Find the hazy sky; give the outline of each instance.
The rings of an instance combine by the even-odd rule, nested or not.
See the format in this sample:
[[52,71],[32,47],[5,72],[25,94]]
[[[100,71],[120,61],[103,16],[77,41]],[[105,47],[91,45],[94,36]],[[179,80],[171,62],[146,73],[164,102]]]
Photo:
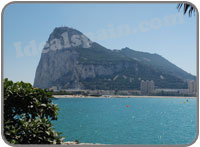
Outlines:
[[74,28],[89,36],[91,40],[97,42],[110,49],[120,49],[126,47],[139,51],[154,53],[159,54],[184,70],[196,76],[196,16],[188,17],[188,15],[183,16],[182,11],[178,12],[175,4],[12,4],[7,6],[4,12],[4,72],[4,78],[6,77],[14,81],[23,81],[33,83],[36,69],[40,59],[42,47],[55,27],[66,26]]

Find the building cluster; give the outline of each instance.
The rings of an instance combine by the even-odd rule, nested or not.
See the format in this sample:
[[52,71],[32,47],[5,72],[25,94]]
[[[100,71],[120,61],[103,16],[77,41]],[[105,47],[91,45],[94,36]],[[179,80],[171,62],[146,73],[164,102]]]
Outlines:
[[141,88],[140,86],[141,95],[158,95],[156,94],[161,95],[181,95],[196,96],[197,94],[197,84],[195,80],[188,80],[187,83],[188,88],[186,89],[169,89],[165,88],[161,89],[155,88],[154,81],[150,80],[152,81],[146,80],[147,81],[142,80],[140,84]]
[[175,95],[173,96],[178,95],[189,95],[189,90],[187,89],[168,89],[164,88],[166,89],[155,89],[155,94],[166,95],[170,95],[168,96],[173,95]]
[[147,80],[146,81],[142,80],[141,83],[140,87],[141,93],[141,95],[147,95],[155,93],[154,92],[154,86],[155,88],[154,83],[154,82],[152,79],[151,81]]
[[71,89],[61,89],[61,88],[56,86],[52,86],[49,90],[55,91],[62,91],[74,93],[88,93],[89,95],[93,95],[97,94],[102,95],[171,95],[175,96],[176,95],[193,96],[197,96],[197,82],[194,80],[188,80],[187,83],[187,88],[183,89],[171,89],[165,88],[159,89],[161,88],[155,88],[155,84],[153,80],[141,80],[140,86],[140,90],[89,90]]

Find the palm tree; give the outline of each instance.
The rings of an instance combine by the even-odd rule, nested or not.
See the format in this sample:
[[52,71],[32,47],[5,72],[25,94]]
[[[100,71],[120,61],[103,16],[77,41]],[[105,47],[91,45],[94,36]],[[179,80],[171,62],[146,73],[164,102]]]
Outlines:
[[189,15],[189,17],[191,17],[193,12],[194,14],[195,12],[195,8],[189,4],[185,3],[181,3],[177,5],[177,9],[180,11],[181,8],[184,7],[183,11],[184,9],[184,16],[187,12]]

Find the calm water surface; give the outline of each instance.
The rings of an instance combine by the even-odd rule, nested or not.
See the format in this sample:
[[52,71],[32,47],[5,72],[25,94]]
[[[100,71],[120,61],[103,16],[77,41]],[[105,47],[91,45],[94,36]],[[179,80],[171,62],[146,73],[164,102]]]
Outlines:
[[183,98],[109,98],[93,98],[95,99],[87,98],[64,98],[60,99],[54,99],[53,102],[60,108],[58,120],[52,122],[56,131],[63,132],[62,136],[66,136],[65,141],[72,141],[76,139],[82,142],[90,143],[113,144],[190,144],[196,138],[196,124],[197,118],[196,102],[196,98],[187,99]]

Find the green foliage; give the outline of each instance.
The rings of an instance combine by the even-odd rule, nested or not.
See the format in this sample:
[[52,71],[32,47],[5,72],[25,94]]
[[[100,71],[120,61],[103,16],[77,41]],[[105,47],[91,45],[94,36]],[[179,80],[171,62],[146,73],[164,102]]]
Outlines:
[[22,82],[13,83],[13,82],[6,79],[4,81],[4,133],[5,137],[10,143],[15,144],[58,144],[62,143],[63,138],[59,135],[61,134],[55,132],[52,127],[51,120],[57,120],[57,115],[58,107],[54,104],[53,104],[51,99],[52,93],[42,89],[33,88],[31,84]]
[[125,61],[132,61],[132,59],[128,58],[116,51],[114,51],[107,49],[100,45],[94,42],[91,48],[87,48],[81,49],[83,48],[77,48],[76,51],[79,52],[80,56],[79,57],[79,62],[82,64],[86,65],[90,64],[99,65],[105,65],[103,66],[109,65],[118,64]]
[[[81,48],[76,48],[76,50],[79,54],[79,63],[86,65],[90,65],[102,67],[106,69],[110,69],[114,72],[112,74],[108,74],[98,75],[94,77],[89,77],[85,79],[78,78],[79,80],[84,87],[84,89],[97,90],[97,89],[102,90],[129,90],[133,89],[138,90],[140,89],[140,84],[141,80],[152,80],[155,82],[155,86],[159,88],[166,88],[177,89],[187,88],[187,84],[183,79],[194,79],[195,77],[187,73],[170,62],[164,58],[156,54],[152,54],[148,53],[135,51],[128,48],[125,48],[121,50],[111,50],[107,49],[96,43],[94,43],[91,48],[85,48],[84,50]],[[89,68],[90,69],[85,69],[87,73],[93,71]],[[112,80],[117,76],[118,74],[118,78],[116,80]],[[161,74],[165,78],[163,79],[160,78]],[[61,81],[67,81],[62,79]],[[65,84],[64,82],[62,86]]]
[[186,72],[175,65],[171,63],[167,60],[161,56],[157,54],[152,54],[145,52],[141,52],[133,50],[128,48],[125,48],[119,51],[124,55],[133,59],[137,59],[141,64],[145,65],[149,68],[154,69],[156,71],[170,75],[172,75],[178,77],[182,79],[195,79],[195,76],[192,75]]
[[52,94],[55,95],[80,95],[84,94],[84,92],[78,91],[64,91],[60,90],[62,91],[53,91]]

